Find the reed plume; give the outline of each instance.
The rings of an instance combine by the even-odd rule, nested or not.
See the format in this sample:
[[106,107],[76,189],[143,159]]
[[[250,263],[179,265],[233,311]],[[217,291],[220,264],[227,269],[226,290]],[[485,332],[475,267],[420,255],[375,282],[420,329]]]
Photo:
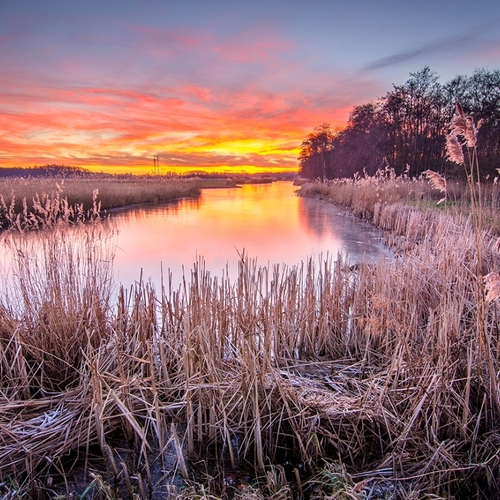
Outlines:
[[446,135],[446,150],[447,158],[451,161],[458,164],[464,164],[465,159],[464,158],[463,151],[456,134],[452,132]]
[[[476,148],[478,131],[482,124],[482,118],[476,125],[472,116],[465,114],[462,107],[458,101],[456,103],[456,114],[452,119],[450,123],[450,132],[447,136],[446,148],[447,152],[447,157],[452,161],[458,164],[464,164],[464,157],[462,147],[463,145],[465,146],[470,149]],[[463,144],[459,141],[460,136],[463,140]]]
[[433,187],[437,189],[446,195],[438,201],[438,205],[441,203],[446,201],[447,191],[447,184],[445,178],[439,174],[435,172],[427,169],[424,173],[430,182]]
[[491,272],[484,277],[486,296],[486,301],[491,302],[499,298],[500,298],[500,275],[495,272]]
[[456,115],[451,119],[450,126],[451,132],[455,135],[465,136],[467,128],[467,124],[466,117],[461,106],[457,100],[456,105]]

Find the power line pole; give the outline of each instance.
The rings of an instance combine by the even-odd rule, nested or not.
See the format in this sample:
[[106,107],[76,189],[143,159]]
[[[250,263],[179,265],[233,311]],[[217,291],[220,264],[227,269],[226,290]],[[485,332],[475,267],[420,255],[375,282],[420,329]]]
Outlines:
[[153,172],[155,175],[159,175],[160,173],[159,160],[159,156],[160,155],[156,154],[154,155],[153,156],[154,164],[154,168]]

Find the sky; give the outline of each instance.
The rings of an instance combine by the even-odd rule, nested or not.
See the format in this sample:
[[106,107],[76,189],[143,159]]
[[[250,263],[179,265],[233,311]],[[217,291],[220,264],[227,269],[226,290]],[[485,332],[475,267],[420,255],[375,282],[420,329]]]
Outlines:
[[0,167],[64,164],[113,173],[152,173],[155,154],[159,158],[160,172],[215,171],[254,172],[297,170],[301,142],[317,126],[327,122],[337,129],[346,125],[352,107],[378,99],[427,65],[445,82],[458,75],[471,75],[477,68],[500,69],[500,0],[421,0],[417,1],[395,0],[165,0],[0,0]]

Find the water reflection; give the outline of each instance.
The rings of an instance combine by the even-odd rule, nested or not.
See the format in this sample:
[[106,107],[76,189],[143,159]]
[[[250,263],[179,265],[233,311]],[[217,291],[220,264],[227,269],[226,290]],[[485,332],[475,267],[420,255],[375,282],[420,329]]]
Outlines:
[[369,224],[358,219],[335,205],[318,200],[298,198],[298,210],[301,223],[309,234],[314,238],[321,240],[331,234],[335,234],[341,242],[341,250],[349,255],[354,262],[358,262],[362,260],[375,260],[380,256],[392,257],[391,251],[381,245],[382,237],[381,231]]
[[188,272],[201,256],[212,275],[222,275],[227,270],[233,278],[236,274],[238,258],[243,252],[263,265],[284,264],[291,266],[307,260],[309,256],[331,255],[336,256],[338,251],[350,254],[352,259],[358,261],[366,257],[376,258],[389,252],[380,245],[380,234],[355,219],[341,215],[333,205],[316,200],[302,199],[294,194],[295,188],[289,181],[262,185],[245,185],[239,188],[204,190],[200,198],[196,200],[184,200],[176,205],[145,207],[114,214],[112,218],[119,231],[117,254],[115,260],[121,284],[128,286],[138,279],[142,268],[144,278],[158,283],[162,268],[171,270],[174,283],[181,283],[183,271]]

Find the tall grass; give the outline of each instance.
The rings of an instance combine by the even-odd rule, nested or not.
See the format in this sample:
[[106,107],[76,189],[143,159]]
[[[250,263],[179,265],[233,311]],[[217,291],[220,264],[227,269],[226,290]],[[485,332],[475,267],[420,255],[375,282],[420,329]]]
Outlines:
[[[47,198],[34,197],[33,211],[24,203],[19,213],[3,199],[3,208],[15,228],[24,229],[23,223],[49,228],[35,235],[25,231],[4,233],[2,242],[11,264],[2,274],[0,304],[0,492],[4,497],[59,498],[76,494],[96,498],[396,498],[492,498],[500,496],[500,432],[499,239],[495,221],[498,205],[497,183],[486,187],[471,180],[467,188],[434,178],[434,187],[423,179],[397,178],[389,169],[370,177],[304,185],[301,192],[343,205],[386,231],[386,241],[399,252],[396,261],[350,267],[342,254],[336,260],[308,261],[294,267],[261,267],[242,254],[237,279],[210,276],[201,259],[176,290],[167,274],[159,291],[142,282],[115,294],[113,273],[114,235],[111,227],[99,221],[100,209],[93,189],[90,224],[86,224],[81,197],[75,210],[62,194],[63,188]],[[444,188],[447,198],[437,207]]]
[[[325,262],[309,261],[295,267],[261,267],[242,255],[237,280],[211,276],[200,260],[178,289],[171,289],[168,274],[160,291],[144,283],[119,292],[116,304],[111,301],[112,238],[99,223],[78,228],[81,244],[72,244],[64,227],[41,233],[41,261],[34,259],[28,233],[9,240],[16,264],[0,301],[0,477],[4,494],[40,496],[69,495],[76,486],[70,475],[77,462],[94,497],[170,495],[205,498],[244,496],[248,498],[331,498],[334,493],[348,498],[385,497],[491,498],[500,495],[498,373],[500,369],[499,311],[495,300],[484,304],[482,345],[477,334],[478,290],[476,228],[464,214],[419,209],[410,205],[384,203],[370,209],[376,224],[395,233],[402,259],[350,268],[343,257]],[[500,268],[495,235],[481,231],[481,264],[486,272]]]
[[336,179],[326,183],[314,182],[303,183],[298,194],[305,197],[316,197],[343,207],[350,211],[355,215],[371,222],[378,211],[387,205],[400,204],[409,205],[420,210],[430,209],[434,211],[439,210],[455,215],[476,217],[479,206],[481,210],[481,222],[485,230],[490,230],[500,235],[500,226],[497,215],[500,208],[500,188],[497,178],[487,183],[480,184],[476,181],[468,184],[459,181],[447,180],[446,185],[446,202],[436,205],[443,197],[443,192],[428,181],[426,175],[418,178],[409,178],[405,176],[396,176],[392,169],[386,168],[371,176],[366,175],[353,179]]
[[57,221],[72,222],[92,219],[106,211],[137,204],[171,202],[180,198],[199,195],[201,186],[224,185],[226,181],[205,181],[198,179],[174,178],[170,177],[147,177],[127,178],[37,179],[9,178],[0,182],[0,229],[16,228],[22,230],[43,228],[52,225]]

